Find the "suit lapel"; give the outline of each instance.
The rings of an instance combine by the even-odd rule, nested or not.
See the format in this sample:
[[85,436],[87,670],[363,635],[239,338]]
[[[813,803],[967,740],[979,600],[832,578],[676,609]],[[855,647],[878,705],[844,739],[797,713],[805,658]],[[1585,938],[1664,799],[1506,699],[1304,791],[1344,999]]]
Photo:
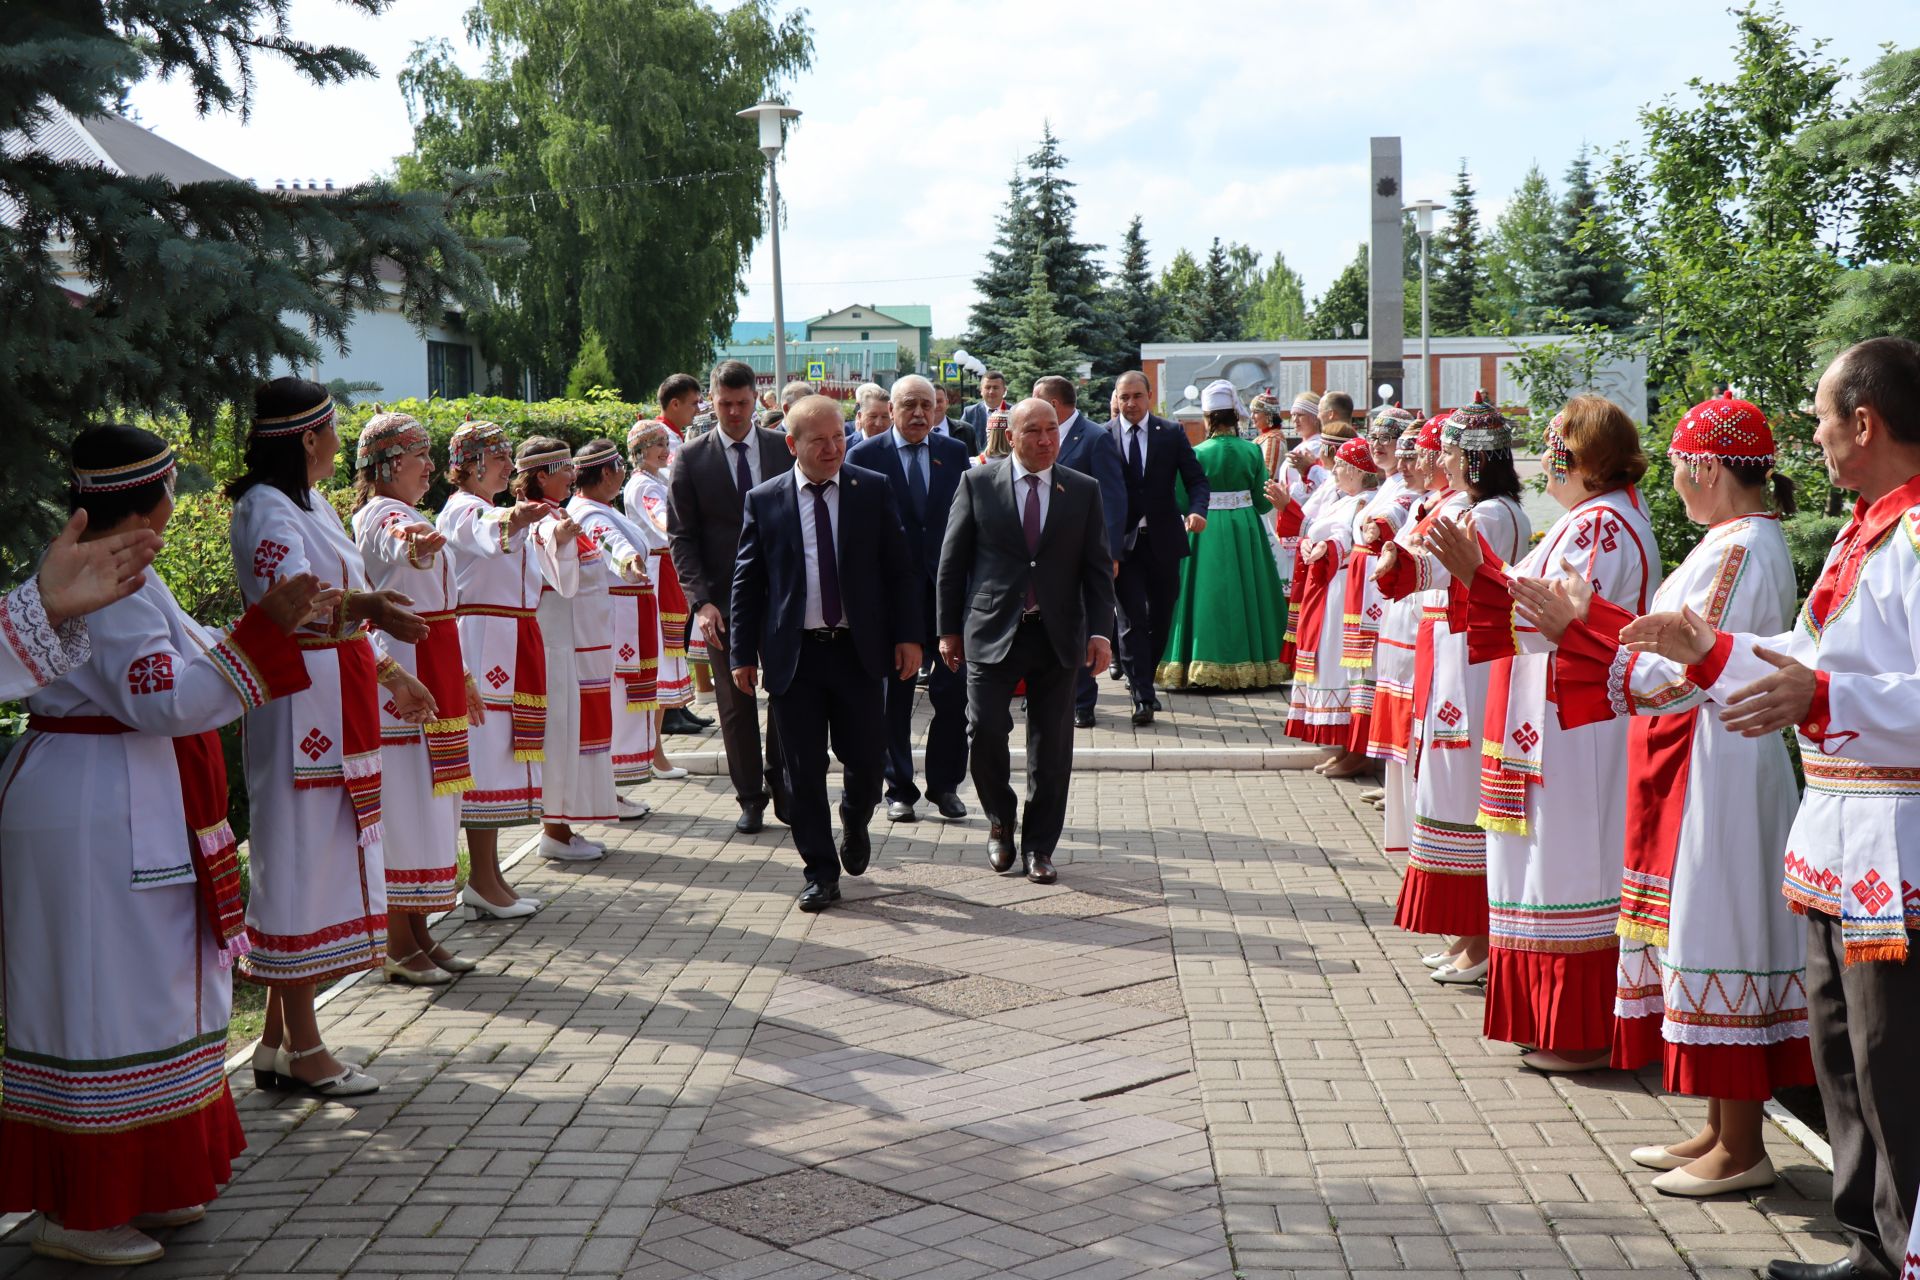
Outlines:
[[724,494],[723,504],[729,504],[736,524],[744,516],[744,496],[739,490],[735,481],[731,458],[725,435],[716,426],[708,436],[714,442],[709,451],[713,459],[710,465],[714,472],[712,483],[718,492]]

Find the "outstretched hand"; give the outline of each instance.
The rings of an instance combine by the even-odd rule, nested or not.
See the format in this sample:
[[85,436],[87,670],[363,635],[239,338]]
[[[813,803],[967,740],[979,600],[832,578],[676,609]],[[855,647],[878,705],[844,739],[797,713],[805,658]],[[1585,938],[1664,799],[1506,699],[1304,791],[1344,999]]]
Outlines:
[[265,592],[257,604],[282,633],[290,635],[308,621],[328,615],[339,602],[343,594],[342,590],[323,583],[312,573],[302,573],[276,582]]
[[1388,542],[1381,548],[1376,558],[1376,566],[1371,576],[1375,583],[1383,583],[1395,573],[1400,553],[1398,543]]
[[1704,659],[1712,649],[1716,634],[1713,628],[1687,605],[1679,612],[1662,612],[1647,614],[1627,624],[1620,633],[1621,645],[1631,652],[1655,654],[1683,665],[1692,665]]
[[41,603],[51,625],[91,613],[138,590],[144,580],[144,572],[163,545],[160,536],[148,528],[86,542],[80,540],[87,526],[87,514],[76,510],[60,534],[49,547],[38,570]]
[[356,615],[405,643],[417,643],[427,636],[429,629],[427,622],[411,611],[413,599],[389,588],[353,594],[352,601]]
[[1560,563],[1563,575],[1552,579],[1509,578],[1508,587],[1518,613],[1544,636],[1558,644],[1574,621],[1585,621],[1592,598],[1592,586],[1563,558]]
[[1722,723],[1730,730],[1746,737],[1764,736],[1801,723],[1807,719],[1818,689],[1818,680],[1814,670],[1787,656],[1756,645],[1755,655],[1777,668],[1776,672],[1735,692],[1721,714]]

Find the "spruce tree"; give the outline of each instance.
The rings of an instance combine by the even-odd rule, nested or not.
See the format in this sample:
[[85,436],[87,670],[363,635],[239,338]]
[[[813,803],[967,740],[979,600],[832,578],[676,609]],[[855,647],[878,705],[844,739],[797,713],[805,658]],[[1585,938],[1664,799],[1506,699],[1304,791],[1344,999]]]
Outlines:
[[1141,219],[1137,214],[1131,221],[1123,238],[1120,262],[1107,287],[1104,309],[1114,322],[1114,340],[1095,360],[1094,368],[1097,379],[1112,378],[1129,369],[1138,369],[1142,345],[1163,340],[1165,306],[1155,289]]
[[1008,330],[1009,347],[999,355],[1000,368],[1006,373],[1012,397],[1028,394],[1035,379],[1055,373],[1072,378],[1085,357],[1072,340],[1070,325],[1058,310],[1056,297],[1047,283],[1045,254],[1038,251],[1032,256],[1023,312]]
[[[173,184],[159,177],[130,177],[53,145],[80,119],[117,111],[131,85],[150,76],[180,76],[193,86],[199,110],[248,114],[254,89],[254,58],[279,56],[317,85],[372,75],[372,63],[351,49],[305,43],[287,31],[285,0],[64,0],[0,10],[0,45],[8,50],[9,72],[0,91],[0,207],[0,343],[10,375],[0,381],[0,416],[8,434],[8,484],[0,502],[0,573],[17,575],[57,522],[67,483],[64,449],[79,429],[105,418],[180,411],[200,434],[211,434],[222,405],[249,404],[253,388],[277,367],[311,365],[322,344],[342,347],[353,312],[388,305],[381,274],[397,273],[401,309],[418,326],[440,320],[451,300],[478,298],[484,279],[476,252],[447,221],[452,195],[373,182],[328,195],[291,197],[235,180]],[[346,0],[354,9],[376,16],[389,0]]]
[[1197,340],[1210,342],[1235,341],[1241,338],[1244,325],[1235,276],[1227,251],[1219,238],[1215,236],[1210,249],[1203,275],[1196,320]]
[[980,298],[971,310],[966,344],[975,355],[998,358],[1010,349],[1009,329],[1023,313],[1033,257],[1040,244],[1025,178],[1017,168],[1008,183],[1008,199],[997,224],[995,247],[988,252],[985,270],[973,281]]
[[1084,353],[1105,350],[1114,342],[1112,320],[1101,311],[1101,275],[1096,258],[1104,246],[1080,242],[1074,238],[1077,202],[1071,191],[1075,184],[1065,177],[1067,161],[1049,124],[1044,125],[1040,148],[1026,159],[1031,206],[1038,247],[1045,260],[1046,279],[1060,317],[1065,321],[1074,347]]
[[1584,148],[1568,168],[1565,191],[1553,215],[1548,258],[1541,284],[1540,311],[1556,331],[1581,326],[1599,326],[1610,330],[1632,326],[1635,314],[1628,301],[1632,286],[1624,264],[1589,242],[1582,230],[1589,220],[1604,221],[1606,215],[1591,177],[1590,163]]
[[1336,277],[1322,296],[1315,301],[1308,316],[1305,336],[1313,340],[1355,336],[1356,326],[1364,326],[1368,316],[1368,283],[1369,257],[1367,245],[1362,243],[1356,256]]
[[1434,236],[1430,291],[1430,317],[1434,334],[1465,334],[1473,332],[1475,302],[1485,291],[1484,247],[1467,162],[1463,157],[1451,198],[1447,225]]

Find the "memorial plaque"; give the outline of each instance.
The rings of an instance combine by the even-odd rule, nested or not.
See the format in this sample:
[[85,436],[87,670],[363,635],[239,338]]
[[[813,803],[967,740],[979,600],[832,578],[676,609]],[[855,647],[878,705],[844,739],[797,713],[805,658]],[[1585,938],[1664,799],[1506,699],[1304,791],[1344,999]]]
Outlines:
[[1327,386],[1322,391],[1342,391],[1352,397],[1357,418],[1366,415],[1372,406],[1374,398],[1368,385],[1368,361],[1364,359],[1329,360],[1326,363]]
[[1293,399],[1302,393],[1319,390],[1311,386],[1311,364],[1307,359],[1295,360],[1283,360],[1278,363],[1278,380],[1275,386],[1275,394],[1283,409],[1290,409]]
[[1477,357],[1454,357],[1450,358],[1438,358],[1441,408],[1452,409],[1471,404],[1476,390],[1480,389],[1481,360]]

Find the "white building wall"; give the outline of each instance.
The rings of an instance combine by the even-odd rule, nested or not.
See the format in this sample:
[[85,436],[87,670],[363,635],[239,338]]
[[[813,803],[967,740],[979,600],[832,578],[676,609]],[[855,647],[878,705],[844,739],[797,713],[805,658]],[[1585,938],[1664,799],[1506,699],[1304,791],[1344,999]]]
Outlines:
[[380,390],[362,395],[359,399],[395,400],[408,397],[425,398],[429,395],[428,340],[467,346],[470,350],[474,390],[483,390],[486,376],[475,340],[469,332],[438,326],[430,327],[423,336],[398,312],[357,312],[349,326],[347,354],[342,355],[327,341],[320,339],[321,358],[316,366],[280,370],[325,383],[336,379],[377,384]]

